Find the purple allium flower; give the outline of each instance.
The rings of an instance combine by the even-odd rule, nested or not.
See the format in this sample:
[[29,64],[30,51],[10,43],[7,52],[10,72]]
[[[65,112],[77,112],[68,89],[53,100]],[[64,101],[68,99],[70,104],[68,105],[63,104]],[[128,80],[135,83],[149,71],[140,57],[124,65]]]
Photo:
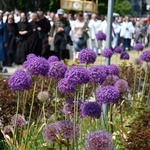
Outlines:
[[82,107],[82,117],[89,116],[94,118],[99,119],[101,114],[101,109],[100,105],[96,102],[87,102],[83,104]]
[[128,82],[122,79],[119,79],[115,84],[114,86],[121,92],[125,92],[129,89]]
[[118,76],[119,74],[119,69],[116,65],[112,64],[108,66],[107,67],[109,74],[110,75],[114,75]]
[[97,40],[103,41],[101,40],[106,40],[106,34],[101,31],[97,33],[96,36]]
[[13,131],[13,126],[12,125],[9,125],[5,126],[3,130],[5,134],[9,133]]
[[97,131],[94,131],[88,134],[87,138],[86,136],[85,146],[85,150],[111,150],[113,149],[112,138],[111,136],[108,132],[101,130]]
[[96,61],[96,57],[97,57],[95,52],[94,51],[94,50],[86,48],[87,49],[82,49],[79,53],[78,58],[80,62],[80,63],[84,63],[88,64],[93,63]]
[[75,84],[71,83],[68,83],[68,80],[65,78],[61,79],[58,83],[58,90],[62,93],[73,93],[75,90]]
[[24,67],[28,70],[27,71],[34,75],[39,75],[46,76],[48,72],[49,66],[49,65],[46,59],[42,57],[33,57],[32,59],[28,59],[26,63],[25,61]]
[[67,67],[66,66],[63,62],[59,61],[56,61],[51,63],[49,68],[48,75],[50,78],[63,78],[66,71],[67,71]]
[[[22,115],[18,114],[19,115],[15,115],[11,117],[11,123],[13,126],[17,125],[15,126],[22,127],[28,124],[28,120],[27,122],[24,117]],[[16,123],[16,124],[15,125],[15,123]]]
[[101,88],[100,86],[97,90],[96,93],[97,102],[98,100],[99,104],[104,104],[117,103],[119,99],[120,96],[119,91],[116,87],[109,85]]
[[123,60],[129,60],[130,59],[130,55],[126,52],[122,52],[120,55],[120,59]]
[[137,58],[135,60],[134,58],[133,64],[136,66],[142,66],[143,63],[141,59]]
[[123,50],[121,46],[116,46],[113,51],[115,53],[121,53]]
[[107,74],[107,67],[99,66],[93,66],[88,69],[90,82],[96,83],[100,83],[101,84],[105,81]]
[[65,77],[68,81],[68,83],[74,83],[75,85],[78,84],[86,84],[89,80],[89,75],[88,71],[84,68],[80,66],[74,66],[70,68],[66,71],[65,76]]
[[57,140],[57,136],[55,135],[59,134],[58,127],[57,129],[56,123],[50,123],[52,124],[47,124],[43,129],[42,135],[45,142],[46,140],[47,143],[51,142],[55,142]]
[[150,50],[146,51],[145,51],[141,54],[140,58],[141,60],[146,62],[150,62]]
[[108,58],[112,58],[111,57],[113,54],[112,50],[107,48],[103,50],[102,51],[101,55],[104,57]]
[[137,51],[141,51],[145,48],[144,47],[142,43],[137,43],[134,47],[135,50]]
[[48,61],[49,64],[53,63],[51,62],[59,61],[59,58],[56,56],[50,56],[47,61]]
[[[62,137],[62,138],[69,139],[73,139],[74,135],[74,123],[68,120],[62,120],[64,121],[60,121],[56,122],[56,126],[58,127],[59,132]],[[76,130],[75,128],[76,132],[75,130],[76,137],[79,137],[79,125],[76,125]]]
[[32,83],[31,76],[24,71],[20,69],[19,69],[15,71],[13,75],[11,75],[9,79],[8,84],[11,90],[16,91],[29,90],[31,86]]
[[30,53],[32,54],[28,54],[26,58],[27,60],[32,59],[38,56],[34,55],[36,54]]
[[43,92],[39,92],[37,98],[38,96],[38,99],[42,102],[46,102],[49,98],[49,93],[46,91],[41,91]]
[[[73,117],[74,115],[74,99],[72,98],[70,99],[64,104],[62,112],[66,115],[69,116]],[[78,100],[78,104],[77,101],[76,102],[76,107],[78,105],[78,116],[81,117],[82,115],[82,110],[81,110],[83,103],[79,98]]]
[[103,82],[102,86],[113,85],[119,80],[119,77],[114,75],[109,75],[105,78],[107,79]]

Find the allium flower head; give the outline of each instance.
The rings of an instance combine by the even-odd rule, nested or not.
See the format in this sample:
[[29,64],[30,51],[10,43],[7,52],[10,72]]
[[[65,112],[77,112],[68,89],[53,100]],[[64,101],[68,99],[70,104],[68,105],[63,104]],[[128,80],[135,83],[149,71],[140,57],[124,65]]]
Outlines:
[[13,131],[13,126],[12,125],[9,125],[5,126],[3,130],[5,134],[9,133]]
[[19,115],[15,115],[11,117],[11,123],[14,127],[16,122],[16,126],[21,127],[22,127],[28,124],[28,120],[27,122],[24,117],[22,115],[18,114]]
[[36,54],[30,53],[32,54],[28,54],[26,58],[27,60],[32,59],[38,56],[34,55]]
[[109,75],[105,78],[107,79],[103,82],[102,86],[113,85],[119,80],[119,77],[114,75]]
[[143,44],[142,43],[138,43],[134,46],[134,50],[138,51],[142,51],[144,48]]
[[96,102],[87,102],[83,104],[82,107],[82,117],[84,117],[88,116],[94,118],[99,119],[101,114],[101,109],[100,105]]
[[49,66],[49,65],[46,59],[42,57],[33,57],[32,59],[28,59],[25,65],[24,66],[27,70],[29,72],[34,75],[39,75],[46,76],[48,72]]
[[107,48],[103,50],[102,51],[101,55],[104,57],[108,58],[112,58],[111,57],[113,54],[112,50]]
[[24,71],[20,69],[19,69],[15,71],[13,75],[11,75],[9,79],[8,84],[11,90],[16,91],[29,90],[31,86],[32,83],[31,76]]
[[116,87],[108,85],[109,86],[101,87],[103,88],[99,87],[97,90],[96,93],[97,102],[98,100],[99,104],[104,104],[117,103],[119,99],[120,96],[119,91]]
[[73,93],[75,90],[75,84],[73,83],[68,83],[68,80],[65,78],[61,79],[58,83],[58,90],[62,93]]
[[150,62],[150,50],[146,51],[145,51],[141,54],[140,58],[141,60],[146,62]]
[[101,31],[100,32],[99,31],[97,35],[96,33],[96,36],[97,40],[103,41],[101,40],[106,40],[106,34]]
[[120,59],[123,60],[129,60],[130,59],[130,55],[126,52],[122,52],[120,55]]
[[134,58],[133,64],[136,66],[142,66],[143,63],[141,59],[137,58],[135,60]]
[[43,129],[42,135],[45,142],[46,141],[47,143],[54,142],[57,140],[57,136],[56,136],[59,132],[57,127],[56,124],[57,123],[50,123],[52,124],[47,124]]
[[112,138],[111,136],[108,132],[101,130],[97,131],[94,131],[88,134],[87,138],[86,136],[85,146],[85,150],[111,150],[113,149]]
[[90,82],[97,83],[98,83],[102,84],[105,80],[107,76],[108,71],[107,73],[107,67],[99,66],[93,66],[88,69]]
[[86,84],[89,80],[89,76],[88,71],[84,68],[80,66],[74,66],[70,68],[66,71],[65,76],[65,77],[68,81],[68,83],[81,84]]
[[112,64],[108,66],[107,67],[109,74],[110,75],[114,75],[118,76],[119,74],[119,69],[116,65]]
[[53,63],[51,62],[59,61],[59,58],[56,56],[50,56],[47,61],[48,61],[49,64]]
[[[74,99],[72,98],[70,99],[64,104],[62,112],[66,115],[69,116],[73,117],[74,115]],[[83,103],[80,99],[78,99],[78,103],[77,102],[76,100],[75,104],[76,102],[76,106],[78,104],[78,115],[80,118],[82,115],[82,108],[81,110]]]
[[62,62],[60,61],[56,61],[51,63],[49,68],[48,75],[50,78],[63,78],[65,73],[67,69],[66,65]]
[[47,91],[41,91],[43,92],[39,92],[37,98],[38,96],[38,98],[41,102],[45,102],[49,99],[49,95]]
[[121,92],[125,92],[129,89],[128,82],[122,79],[119,79],[115,84],[114,86]]
[[[73,139],[74,136],[74,123],[68,120],[62,120],[64,121],[60,121],[56,122],[56,126],[58,127],[59,133],[62,137],[62,138],[69,139]],[[75,130],[76,130],[75,135],[76,133],[76,137],[79,137],[79,125],[76,125],[76,129]]]
[[82,49],[79,53],[78,58],[80,62],[80,63],[84,63],[88,64],[93,63],[96,61],[96,57],[97,57],[95,52],[94,51],[94,50],[86,48],[87,49]]
[[121,46],[116,46],[113,51],[115,53],[121,53],[123,50]]

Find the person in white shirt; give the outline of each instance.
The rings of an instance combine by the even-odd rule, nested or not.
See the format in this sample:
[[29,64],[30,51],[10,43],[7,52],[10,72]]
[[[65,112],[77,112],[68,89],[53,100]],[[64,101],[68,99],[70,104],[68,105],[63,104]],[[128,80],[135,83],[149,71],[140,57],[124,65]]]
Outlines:
[[132,22],[131,22],[129,17],[127,14],[125,17],[125,20],[122,24],[120,36],[123,38],[123,50],[125,51],[126,50],[130,50],[131,44],[131,40],[134,33],[134,28]]
[[96,53],[97,54],[98,54],[98,50],[99,46],[98,42],[96,38],[96,34],[100,31],[101,27],[100,29],[101,25],[101,21],[97,19],[97,16],[94,12],[91,17],[91,21],[90,19],[88,26],[89,28],[90,42],[90,47],[89,48],[93,49]]

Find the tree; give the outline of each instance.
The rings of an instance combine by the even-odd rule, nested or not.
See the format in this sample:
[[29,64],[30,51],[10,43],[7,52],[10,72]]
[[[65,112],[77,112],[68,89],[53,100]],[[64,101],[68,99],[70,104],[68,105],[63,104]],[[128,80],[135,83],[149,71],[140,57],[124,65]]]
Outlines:
[[131,14],[132,12],[132,7],[131,2],[130,2],[127,0],[115,0],[114,5],[114,12],[118,13],[122,16],[126,15],[127,14]]

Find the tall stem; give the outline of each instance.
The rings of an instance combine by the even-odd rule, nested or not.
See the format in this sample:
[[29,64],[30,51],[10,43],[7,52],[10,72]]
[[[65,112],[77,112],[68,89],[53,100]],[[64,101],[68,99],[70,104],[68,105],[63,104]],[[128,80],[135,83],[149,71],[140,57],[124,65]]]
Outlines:
[[48,93],[50,90],[52,79],[50,77],[50,81],[48,87]]
[[55,110],[54,114],[55,118],[55,123],[57,120],[57,105],[58,93],[58,87],[56,85],[56,88],[55,93],[56,91],[55,100]]
[[135,98],[136,88],[137,76],[137,66],[135,69],[134,82],[133,95],[133,104],[134,106]]
[[30,109],[29,118],[28,124],[26,137],[25,142],[25,149],[26,149],[28,137],[29,130],[31,119],[31,118],[33,107],[35,95],[36,86],[37,82],[36,84],[36,78],[35,80],[34,87],[32,96],[32,100]]
[[24,116],[26,105],[27,100],[27,96],[28,92],[26,91],[24,91],[23,106],[22,116]]

